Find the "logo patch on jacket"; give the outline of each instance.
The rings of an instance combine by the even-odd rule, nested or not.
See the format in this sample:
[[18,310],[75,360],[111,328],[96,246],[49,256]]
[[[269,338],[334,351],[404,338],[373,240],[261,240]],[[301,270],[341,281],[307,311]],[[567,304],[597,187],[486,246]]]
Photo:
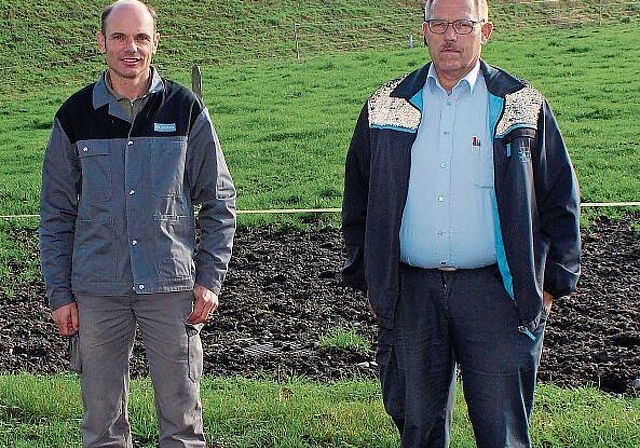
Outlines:
[[526,146],[522,146],[518,147],[518,155],[520,162],[524,163],[528,163],[531,162],[531,152],[530,147]]
[[177,128],[175,123],[154,123],[154,131],[164,133],[175,132]]

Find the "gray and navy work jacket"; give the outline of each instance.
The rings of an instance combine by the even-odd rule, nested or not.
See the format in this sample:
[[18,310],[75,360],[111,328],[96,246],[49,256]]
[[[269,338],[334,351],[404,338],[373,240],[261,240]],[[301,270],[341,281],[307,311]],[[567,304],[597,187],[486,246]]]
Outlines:
[[[489,93],[488,116],[493,137],[495,238],[499,270],[506,290],[515,301],[521,321],[521,331],[526,334],[537,327],[542,310],[543,290],[556,297],[567,296],[575,287],[580,273],[579,192],[575,174],[554,117],[546,101],[538,91],[503,71],[481,61],[481,68]],[[342,271],[344,284],[366,291],[381,328],[392,328],[399,289],[398,275],[400,254],[399,233],[408,189],[412,147],[422,118],[422,93],[429,69],[429,63],[411,74],[386,84],[370,97],[360,114],[347,156],[342,215],[342,230],[348,255]]]
[[[132,122],[114,96],[108,92],[104,73],[99,81],[86,87],[69,98],[57,112],[44,160],[41,205],[40,239],[42,266],[49,306],[54,309],[74,301],[74,295],[120,296],[132,293],[144,294],[190,290],[195,282],[218,293],[227,271],[235,228],[235,190],[218,140],[204,104],[191,92],[178,84],[161,78],[153,68],[153,78],[146,103]],[[199,205],[198,220],[202,232],[197,251],[195,245],[195,205]]]

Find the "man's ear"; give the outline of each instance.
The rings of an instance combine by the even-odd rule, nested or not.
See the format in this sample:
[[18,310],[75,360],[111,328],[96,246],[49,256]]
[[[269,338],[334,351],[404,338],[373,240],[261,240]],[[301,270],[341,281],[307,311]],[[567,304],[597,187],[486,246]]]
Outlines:
[[428,47],[428,42],[426,37],[428,30],[428,24],[425,22],[424,21],[422,25],[423,39],[426,47]]
[[103,54],[106,53],[106,39],[104,35],[101,31],[100,31],[96,33],[96,39],[99,51]]
[[160,38],[160,33],[156,32],[154,38],[154,48],[152,52],[154,54],[155,54],[159,46]]
[[482,44],[484,44],[488,42],[492,34],[493,30],[493,25],[491,22],[487,22],[482,25],[481,30],[482,40]]

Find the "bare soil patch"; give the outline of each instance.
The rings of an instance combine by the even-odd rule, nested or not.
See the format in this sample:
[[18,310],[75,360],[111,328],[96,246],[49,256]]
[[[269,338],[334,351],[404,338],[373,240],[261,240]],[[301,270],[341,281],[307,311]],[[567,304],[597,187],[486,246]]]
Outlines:
[[[375,357],[376,325],[363,296],[341,285],[339,271],[344,255],[340,232],[335,228],[319,226],[311,231],[279,230],[269,227],[239,228],[229,273],[221,297],[221,308],[203,330],[206,374],[217,376],[267,376],[282,380],[295,375],[321,381],[331,381],[355,376],[373,378],[377,376]],[[583,274],[577,291],[570,299],[556,302],[548,327],[539,379],[566,387],[594,386],[615,394],[636,395],[640,393],[640,245],[640,216],[634,215],[617,221],[598,217],[583,238]],[[0,372],[26,372],[49,374],[67,370],[66,343],[57,333],[43,304],[44,288],[40,277],[27,280],[15,280],[0,290]],[[317,343],[335,326],[354,330],[373,345],[371,350],[322,349]],[[35,231],[16,230],[12,235],[15,244],[31,248],[33,257],[37,257],[37,237]],[[132,361],[133,375],[146,375],[144,352],[137,342]],[[9,267],[16,273],[23,269],[24,261],[16,260]],[[14,292],[7,296],[8,287]]]

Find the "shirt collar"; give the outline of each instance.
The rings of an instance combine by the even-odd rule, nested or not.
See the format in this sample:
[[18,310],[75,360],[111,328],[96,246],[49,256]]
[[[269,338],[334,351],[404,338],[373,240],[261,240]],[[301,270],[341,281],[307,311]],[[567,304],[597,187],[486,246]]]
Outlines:
[[[113,90],[109,85],[107,79],[108,70],[104,70],[94,87],[93,94],[93,107],[96,109],[110,103],[113,98],[117,101],[123,98],[123,97]],[[151,65],[151,80],[147,94],[151,94],[160,92],[164,90],[164,84],[156,68]]]
[[[480,61],[478,60],[473,68],[453,87],[452,91],[463,85],[467,85],[470,93],[473,93],[477,83],[480,72]],[[429,69],[427,77],[427,84],[432,94],[435,93],[436,87],[444,91],[444,89],[439,82],[435,68],[435,64],[431,63]]]

